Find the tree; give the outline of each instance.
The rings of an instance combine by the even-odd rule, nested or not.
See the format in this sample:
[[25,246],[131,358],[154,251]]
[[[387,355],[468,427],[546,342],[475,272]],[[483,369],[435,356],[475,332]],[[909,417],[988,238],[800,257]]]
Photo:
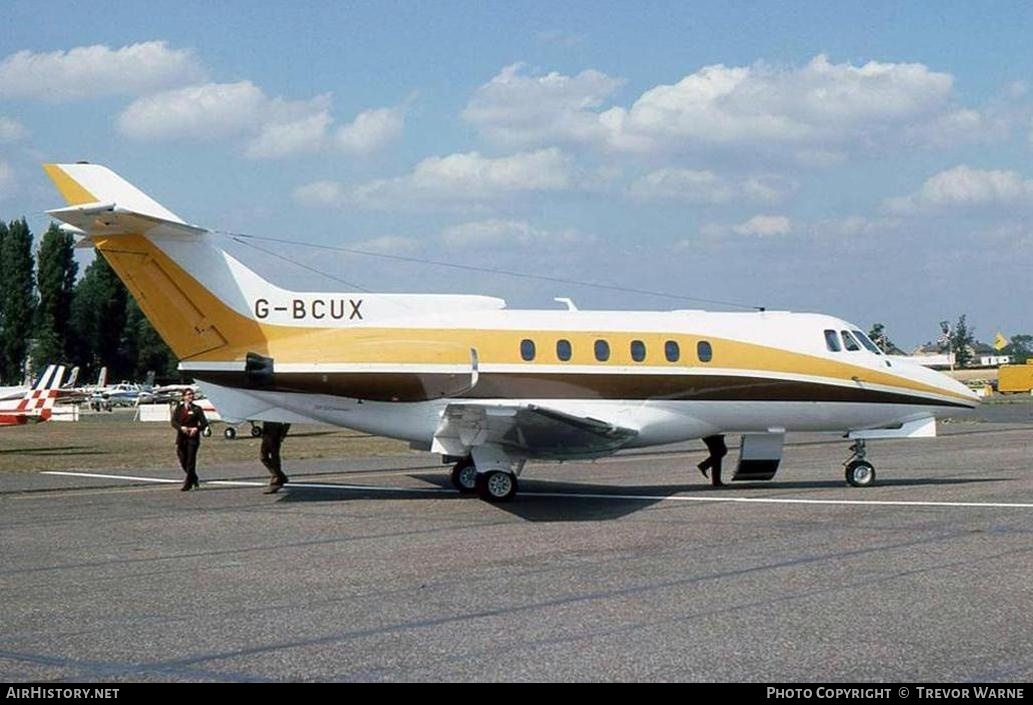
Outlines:
[[33,274],[32,235],[24,218],[19,221],[13,221],[9,224],[0,249],[0,259],[3,263],[3,270],[0,279],[0,311],[3,321],[3,329],[0,335],[0,346],[4,363],[0,374],[7,380],[20,380],[24,372],[24,365],[28,349],[28,341],[32,334],[35,305]]
[[74,260],[72,235],[61,231],[56,224],[52,224],[44,236],[39,248],[37,264],[37,287],[41,298],[37,309],[36,340],[32,358],[41,364],[68,360],[66,344],[73,294],[78,265]]
[[[4,221],[0,218],[0,254],[3,249],[3,244],[6,239],[8,232],[8,227]],[[2,345],[0,345],[0,376],[2,376],[5,365],[6,357],[4,353]],[[3,308],[0,304],[0,341],[2,339],[4,325]],[[5,269],[3,258],[0,256],[0,282],[3,282]]]
[[1018,364],[1024,364],[1029,358],[1033,357],[1033,335],[1025,334],[1012,335],[1009,345],[1004,348],[1002,352],[1012,357],[1012,362]]
[[971,363],[973,358],[973,346],[975,342],[974,333],[975,328],[969,328],[966,319],[966,315],[962,314],[959,318],[950,337],[951,350],[954,355],[955,365],[960,368],[968,367]]
[[874,323],[867,336],[880,348],[884,354],[902,354],[902,352],[888,337],[885,332],[885,326],[881,323]]

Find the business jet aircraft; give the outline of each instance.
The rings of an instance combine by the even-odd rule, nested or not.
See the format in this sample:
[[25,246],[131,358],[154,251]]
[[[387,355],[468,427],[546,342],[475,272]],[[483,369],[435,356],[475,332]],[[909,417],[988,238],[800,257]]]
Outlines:
[[60,383],[65,370],[63,366],[49,365],[41,375],[35,386],[26,390],[19,399],[0,401],[0,426],[24,425],[30,422],[41,422],[49,420],[52,416],[54,404],[58,396]]
[[739,313],[692,311],[648,312],[509,310],[501,299],[483,296],[300,292],[286,290],[268,282],[218,246],[213,233],[187,223],[104,166],[80,163],[44,165],[69,206],[48,212],[102,253],[136,298],[143,312],[220,410],[233,417],[266,421],[327,423],[410,441],[412,447],[435,451],[454,464],[452,479],[457,488],[491,501],[507,501],[517,492],[517,478],[529,458],[592,458],[629,448],[706,438],[713,457],[725,434],[743,434],[735,480],[770,479],[776,473],[787,431],[837,432],[855,440],[845,476],[852,485],[872,484],[875,468],[864,459],[866,439],[935,435],[935,415],[976,407],[977,396],[941,373],[888,358],[855,326],[832,316],[766,311]]

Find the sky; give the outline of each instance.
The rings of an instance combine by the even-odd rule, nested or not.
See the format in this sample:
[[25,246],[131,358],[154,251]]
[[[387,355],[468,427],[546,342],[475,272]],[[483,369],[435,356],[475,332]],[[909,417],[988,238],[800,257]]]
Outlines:
[[574,2],[193,2],[75,2],[2,0],[0,47],[0,219],[26,218],[37,235],[50,223],[43,211],[63,205],[39,164],[84,160],[107,165],[188,222],[248,238],[220,235],[230,250],[280,285],[308,289],[488,294],[506,298],[511,307],[556,308],[553,297],[570,296],[582,309],[740,309],[749,307],[830,313],[867,328],[878,321],[902,348],[937,338],[940,321],[965,316],[980,340],[1033,332],[1033,8],[1030,2]]

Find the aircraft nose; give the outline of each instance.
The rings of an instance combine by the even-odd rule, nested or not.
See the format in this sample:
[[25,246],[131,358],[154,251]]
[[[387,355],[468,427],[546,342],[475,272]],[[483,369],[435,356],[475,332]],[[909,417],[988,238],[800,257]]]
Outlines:
[[941,374],[942,380],[941,384],[949,392],[962,396],[967,400],[969,407],[974,409],[982,403],[981,397],[973,390],[964,384],[952,378],[945,374]]

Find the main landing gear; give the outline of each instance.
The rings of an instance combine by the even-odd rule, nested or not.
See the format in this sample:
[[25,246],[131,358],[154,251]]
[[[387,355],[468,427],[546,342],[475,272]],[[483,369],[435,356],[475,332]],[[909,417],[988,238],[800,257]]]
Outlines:
[[478,451],[476,454],[481,455],[482,466],[488,466],[486,470],[480,471],[474,456],[465,456],[455,463],[450,473],[450,478],[453,485],[460,493],[466,495],[475,493],[483,500],[493,503],[508,502],[514,498],[518,490],[517,476],[524,465],[522,461],[514,461],[503,454],[487,452],[483,454]]
[[476,486],[477,472],[476,467],[471,457],[467,456],[455,463],[450,474],[451,481],[454,487],[462,494],[471,494],[476,491]]
[[516,474],[499,470],[492,470],[485,473],[479,473],[476,477],[476,490],[479,497],[483,500],[494,503],[511,501],[519,489]]
[[857,439],[849,449],[853,454],[844,463],[846,480],[852,487],[867,487],[873,485],[876,475],[874,466],[866,460],[865,439]]

